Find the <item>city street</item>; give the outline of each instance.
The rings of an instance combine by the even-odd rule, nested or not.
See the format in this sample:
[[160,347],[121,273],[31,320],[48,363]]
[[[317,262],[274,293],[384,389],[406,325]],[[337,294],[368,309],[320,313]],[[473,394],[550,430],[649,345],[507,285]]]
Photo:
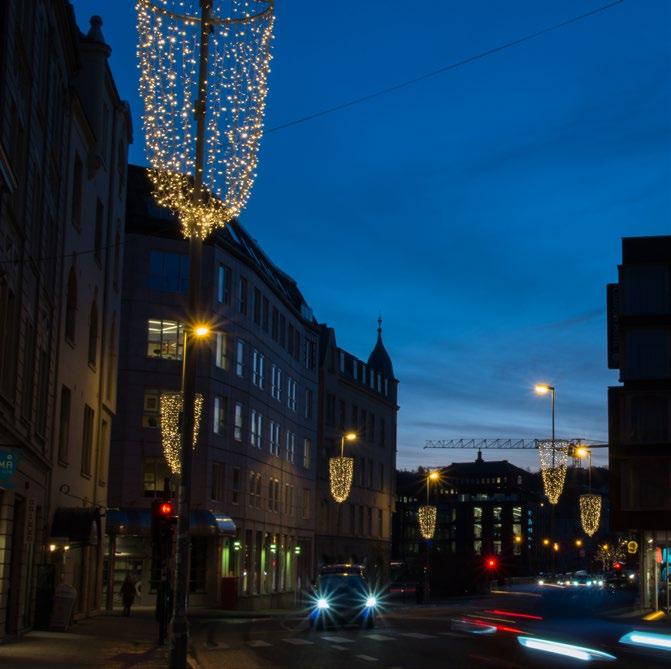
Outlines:
[[[567,599],[562,591],[544,592],[542,597],[530,589],[516,594],[504,594],[424,607],[390,607],[378,620],[374,630],[336,627],[317,632],[309,627],[307,617],[291,616],[280,619],[252,619],[236,618],[199,620],[193,624],[193,644],[196,659],[202,668],[233,667],[244,669],[259,667],[318,667],[328,669],[349,666],[373,666],[409,669],[432,666],[451,667],[499,667],[578,666],[584,663],[581,659],[523,648],[517,639],[521,635],[575,645],[612,654],[617,659],[613,661],[592,660],[599,666],[607,664],[620,667],[669,666],[669,652],[641,650],[618,643],[621,636],[634,628],[629,621],[606,620],[580,611],[585,602],[582,592],[575,601],[575,592]],[[648,629],[646,622],[635,629]]]

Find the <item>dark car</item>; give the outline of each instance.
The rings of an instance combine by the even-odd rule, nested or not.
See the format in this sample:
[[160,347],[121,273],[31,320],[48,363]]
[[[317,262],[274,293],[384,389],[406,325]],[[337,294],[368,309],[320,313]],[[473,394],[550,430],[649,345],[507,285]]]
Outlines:
[[309,623],[322,630],[327,624],[340,625],[354,624],[371,628],[375,626],[375,614],[378,603],[367,582],[364,569],[358,565],[329,565],[321,569],[314,592],[314,600]]

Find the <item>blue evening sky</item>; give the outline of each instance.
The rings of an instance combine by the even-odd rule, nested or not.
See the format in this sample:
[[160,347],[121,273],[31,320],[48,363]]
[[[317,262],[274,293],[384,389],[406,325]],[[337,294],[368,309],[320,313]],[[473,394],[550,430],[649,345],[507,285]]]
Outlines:
[[[377,314],[384,317],[384,340],[399,378],[398,467],[444,464],[473,457],[472,451],[422,451],[424,439],[460,437],[546,437],[550,427],[549,401],[530,392],[533,383],[542,379],[557,385],[557,431],[561,436],[607,440],[607,386],[617,382],[617,375],[606,367],[605,284],[616,280],[621,236],[671,234],[671,3],[667,0],[627,0],[606,12],[396,92],[296,126],[267,134],[263,141],[257,183],[241,220],[278,265],[295,277],[318,319],[335,327],[339,344],[365,360],[375,343]],[[279,0],[266,124],[268,128],[414,77],[606,4],[597,0],[453,0],[415,4],[397,0],[318,2]],[[85,32],[90,14],[103,16],[103,32],[112,49],[111,64],[121,96],[131,101],[135,128],[130,161],[146,164],[137,85],[135,14],[131,0],[74,0],[77,20]],[[526,451],[484,453],[535,469],[536,457]]]

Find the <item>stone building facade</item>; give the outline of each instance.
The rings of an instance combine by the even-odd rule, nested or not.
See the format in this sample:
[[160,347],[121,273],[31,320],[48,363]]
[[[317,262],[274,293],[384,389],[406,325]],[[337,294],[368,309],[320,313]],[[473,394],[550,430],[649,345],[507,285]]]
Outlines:
[[[105,505],[105,493],[98,484],[106,479],[105,424],[108,431],[115,404],[110,396],[104,408],[102,397],[107,379],[114,389],[116,369],[111,322],[118,298],[112,289],[113,266],[120,271],[122,236],[113,250],[110,245],[124,216],[126,151],[131,135],[129,109],[119,98],[107,61],[109,50],[102,37],[100,19],[94,18],[86,36],[79,32],[69,1],[9,0],[0,7],[0,332],[0,468],[4,472],[0,479],[0,639],[47,622],[55,584],[71,583],[77,591],[75,610],[83,615],[99,605],[100,559],[99,508]],[[71,390],[65,405],[62,400],[65,386]]]
[[[237,221],[210,235],[203,248],[202,317],[213,328],[199,362],[197,390],[204,398],[198,441],[194,456],[190,604],[248,608],[291,605],[312,575],[314,543],[315,486],[317,430],[317,350],[319,333],[310,309],[294,281],[278,268]],[[155,205],[145,169],[130,166],[120,353],[119,416],[113,427],[110,504],[118,509],[119,522],[109,526],[109,570],[116,585],[130,571],[142,584],[141,604],[154,602],[156,578],[152,571],[149,509],[153,499],[173,497],[174,481],[163,452],[160,407],[161,393],[180,390],[183,327],[187,319],[188,245],[171,214]]]
[[[396,473],[397,382],[391,360],[384,346],[380,320],[377,341],[366,363],[337,345],[334,330],[326,325],[320,326],[319,403],[319,441],[317,488],[316,567],[330,563],[353,562],[365,564],[372,581],[387,581],[391,556],[391,520],[394,509]],[[354,431],[358,439],[346,443],[346,455],[354,458],[354,480],[349,498],[341,504],[334,502],[330,492],[328,463],[330,457],[339,455],[342,435]]]

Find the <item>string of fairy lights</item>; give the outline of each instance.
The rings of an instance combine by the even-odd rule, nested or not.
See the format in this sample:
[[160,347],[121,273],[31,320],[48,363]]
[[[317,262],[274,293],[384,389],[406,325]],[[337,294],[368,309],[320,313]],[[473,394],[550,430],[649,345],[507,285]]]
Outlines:
[[[185,237],[195,231],[203,239],[216,227],[221,227],[240,214],[250,195],[255,178],[267,96],[274,19],[273,0],[232,0],[213,4],[209,21],[208,71],[203,90],[198,90],[201,38],[200,0],[137,0],[138,64],[140,71],[140,92],[144,105],[143,122],[151,177],[156,202],[178,215]],[[202,175],[204,197],[194,198],[194,172],[196,164],[196,105],[205,99],[205,158]]]
[[[183,410],[183,394],[177,391],[172,392],[167,391],[160,394],[160,402],[161,436],[164,454],[171,472],[175,475],[179,475],[181,471],[181,456],[180,452],[181,436],[181,422]],[[194,414],[193,449],[195,449],[198,437],[204,401],[203,395],[198,393],[195,395]]]
[[329,473],[330,491],[333,498],[337,503],[342,503],[348,498],[351,488],[353,480],[354,464],[354,458],[345,456],[338,456],[329,458]]
[[565,481],[570,447],[572,443],[561,440],[540,440],[538,443],[538,449],[541,467],[541,473],[545,494],[550,504],[555,505],[557,504],[563,490]]
[[579,504],[581,520],[581,524],[585,533],[590,537],[594,535],[599,528],[601,511],[602,500],[600,495],[593,493],[580,494],[579,500]]

